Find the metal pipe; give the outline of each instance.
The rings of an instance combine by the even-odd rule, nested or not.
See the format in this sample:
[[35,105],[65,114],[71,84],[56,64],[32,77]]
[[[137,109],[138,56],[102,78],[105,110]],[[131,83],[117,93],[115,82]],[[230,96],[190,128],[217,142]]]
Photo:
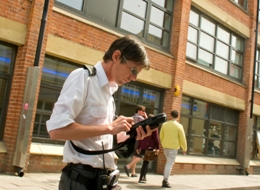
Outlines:
[[254,97],[255,81],[255,77],[256,61],[256,57],[258,37],[258,29],[259,13],[259,0],[257,2],[257,4],[256,25],[255,34],[256,38],[255,36],[255,44],[254,59],[253,73],[252,82],[251,98],[250,103],[251,101],[250,117],[251,119],[253,116],[253,111]]
[[17,176],[22,177],[24,176],[24,173],[23,168],[19,167],[16,167],[16,171],[15,175],[19,175]]
[[43,12],[42,17],[40,29],[39,34],[37,46],[35,58],[34,62],[34,66],[39,66],[40,58],[42,47],[42,43],[44,38],[44,34],[47,20],[48,10],[49,4],[49,0],[45,0]]

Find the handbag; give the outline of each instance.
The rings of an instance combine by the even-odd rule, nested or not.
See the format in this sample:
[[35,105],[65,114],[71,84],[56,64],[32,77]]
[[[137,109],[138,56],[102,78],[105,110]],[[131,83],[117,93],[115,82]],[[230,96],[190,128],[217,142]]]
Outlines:
[[147,147],[148,147],[146,151],[145,149],[144,159],[143,157],[144,161],[153,161],[157,159],[158,155],[157,156],[157,152],[156,150],[151,148],[152,147],[149,147],[151,139],[151,136],[148,143],[147,142]]
[[144,158],[143,157],[144,161],[153,161],[157,159],[158,157],[157,153],[155,149],[148,149],[145,151]]

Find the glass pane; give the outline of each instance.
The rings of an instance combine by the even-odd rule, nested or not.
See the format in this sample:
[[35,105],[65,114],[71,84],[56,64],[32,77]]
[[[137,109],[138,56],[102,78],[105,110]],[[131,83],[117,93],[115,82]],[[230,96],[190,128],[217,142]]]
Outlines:
[[225,59],[229,59],[229,46],[219,41],[217,41],[216,48],[216,54],[224,58]]
[[236,151],[235,143],[229,142],[224,142],[223,147],[223,155],[231,157],[234,157],[235,155],[235,149]]
[[120,27],[125,30],[134,34],[142,37],[143,35],[144,25],[144,21],[141,20],[133,16],[128,14],[128,13],[123,12],[122,15],[121,25]]
[[231,64],[230,67],[230,76],[232,76],[236,78],[241,79],[242,75],[242,68],[235,66],[237,65]]
[[203,17],[202,16],[201,23],[201,29],[214,36],[215,36],[215,29],[216,31],[215,27],[216,27],[214,23],[213,23],[207,19]]
[[213,55],[201,49],[199,49],[198,62],[199,63],[205,66],[211,67],[213,60]]
[[221,141],[220,140],[216,140],[210,139],[208,140],[207,149],[207,155],[220,155],[221,143]]
[[[169,23],[170,19],[169,15],[166,14],[162,11],[155,7],[152,7],[151,12],[151,16],[150,18],[151,22],[152,22],[157,25],[161,27],[164,27],[166,25],[166,28],[169,29]],[[167,24],[165,23],[165,19],[164,19],[165,17],[168,22]],[[168,19],[167,17],[168,15]]]
[[173,4],[173,0],[153,0],[151,1],[161,6],[162,7],[166,8],[168,11],[172,11]]
[[71,72],[75,69],[79,67],[68,63],[68,62],[56,59],[48,58],[50,57],[45,57],[44,63],[44,67],[42,69],[42,81],[58,85],[62,86],[65,80]]
[[12,61],[13,49],[9,47],[2,45],[0,45],[0,72],[5,74],[9,74],[11,61]]
[[138,101],[140,97],[140,87],[134,86],[136,85],[128,84],[124,84],[121,90],[121,100],[130,101],[128,102],[138,103]]
[[194,45],[188,42],[187,44],[186,55],[188,57],[195,59],[197,59],[197,46]]
[[82,11],[83,1],[84,0],[72,0],[74,1],[68,0],[55,0],[62,3],[75,9]]
[[168,47],[169,42],[170,40],[170,36],[168,32],[164,31],[163,30],[163,35],[162,44],[164,47]]
[[191,113],[191,99],[188,97],[184,96],[182,97],[181,110],[181,114],[186,114],[190,115]]
[[191,134],[196,135],[202,136],[202,137],[206,136],[205,133],[206,135],[206,131],[207,125],[206,127],[206,122],[205,120],[197,119],[192,119]]
[[216,57],[215,65],[214,68],[215,70],[220,72],[224,74],[227,74],[228,72],[228,62],[218,57]]
[[210,118],[216,120],[220,121],[224,121],[225,113],[225,109],[222,107],[214,105],[212,105],[211,108],[211,113]]
[[[129,0],[124,0],[123,7],[125,9],[143,18],[145,18],[147,6],[147,3],[142,0],[135,0],[127,1]],[[107,1],[109,4],[107,5],[109,6],[104,6],[104,8],[106,8],[112,5],[110,5],[110,1],[111,0]],[[103,0],[102,0],[100,1],[105,2],[107,2]],[[106,12],[110,13],[109,11]],[[92,0],[95,1],[97,0]],[[118,3],[118,0],[117,1]],[[116,12],[115,13],[116,15]]]
[[6,83],[6,79],[0,79],[0,106],[2,106],[4,102],[3,103],[6,91],[6,87],[7,87]]
[[232,63],[234,63],[240,66],[242,66],[242,64],[243,58],[241,54],[233,50],[232,49],[231,55],[231,59]]
[[191,10],[190,12],[189,21],[190,23],[196,26],[198,26],[199,20],[199,14],[198,14]]
[[193,115],[197,117],[204,118],[208,118],[208,103],[203,101],[198,100],[194,100],[193,111]]
[[[87,3],[87,14],[92,17],[99,19],[100,21],[110,25],[115,26],[116,22],[116,20],[118,9],[117,11],[118,4],[118,0],[111,0],[107,1],[101,0],[88,0]],[[73,2],[74,4],[74,1],[70,1]]]
[[144,89],[143,96],[143,101],[142,105],[152,107],[157,107],[159,106],[160,94],[161,93],[148,89]]
[[236,141],[237,137],[237,129],[236,127],[226,126],[224,130],[224,136],[225,140],[227,140]]
[[235,2],[243,8],[246,8],[245,5],[246,0],[232,0]]
[[238,50],[243,51],[243,43],[242,39],[236,36],[233,36],[232,34],[232,46]]
[[257,117],[256,128],[256,130],[260,130],[260,117]]
[[153,26],[154,25],[149,25],[149,32],[148,30],[149,35],[148,39],[151,41],[152,41],[156,44],[161,45],[162,35],[162,30],[158,28]]
[[210,124],[208,133],[208,137],[212,139],[213,138],[221,138],[223,129],[223,123],[221,123],[214,121],[210,121]]
[[199,45],[209,51],[213,52],[214,46],[214,38],[202,32],[200,37],[199,44]]
[[188,135],[189,122],[189,118],[184,117],[180,117],[180,122],[183,126],[185,134]]
[[198,43],[197,39],[198,41],[198,30],[197,30],[194,28],[190,26],[189,25],[188,35],[188,39],[189,41],[194,43],[197,44]]
[[[43,109],[47,111],[47,110],[51,111],[54,105],[57,100],[60,93],[60,89],[52,89],[44,87],[41,86],[40,89],[39,95],[38,102],[42,102],[43,105],[45,105],[45,107],[40,108]],[[47,103],[47,107],[46,105]]]
[[191,136],[190,139],[189,146],[190,144],[189,153],[192,154],[204,154],[205,143],[205,139],[203,138],[195,137]]
[[230,33],[225,30],[219,26],[218,25],[218,30],[217,35],[218,39],[219,39],[228,44],[230,44]]
[[233,110],[229,109],[227,109],[226,112],[226,122],[229,122],[227,123],[238,125],[239,119],[239,115],[238,111]]

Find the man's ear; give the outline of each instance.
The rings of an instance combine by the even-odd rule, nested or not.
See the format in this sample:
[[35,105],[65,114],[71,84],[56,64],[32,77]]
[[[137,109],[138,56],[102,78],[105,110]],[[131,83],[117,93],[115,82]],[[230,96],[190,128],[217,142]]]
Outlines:
[[120,60],[121,54],[121,53],[119,50],[115,50],[113,54],[112,55],[112,60],[115,62],[119,60]]

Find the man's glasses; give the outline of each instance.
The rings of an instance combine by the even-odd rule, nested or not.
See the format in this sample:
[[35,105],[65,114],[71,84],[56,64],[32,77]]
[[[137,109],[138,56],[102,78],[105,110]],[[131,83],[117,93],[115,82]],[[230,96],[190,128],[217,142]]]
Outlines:
[[132,75],[137,76],[138,72],[135,68],[132,68],[125,57],[123,55],[124,60],[126,61],[128,65],[131,69],[131,73]]

